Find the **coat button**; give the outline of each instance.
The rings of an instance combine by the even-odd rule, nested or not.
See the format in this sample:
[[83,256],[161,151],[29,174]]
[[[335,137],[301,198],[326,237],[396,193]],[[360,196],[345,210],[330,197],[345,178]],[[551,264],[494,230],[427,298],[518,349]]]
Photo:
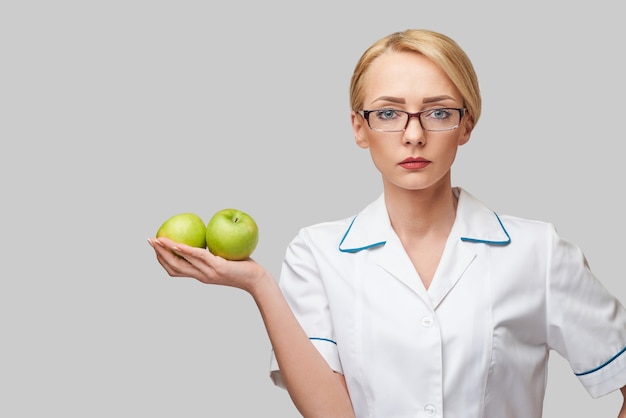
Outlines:
[[431,327],[434,323],[435,322],[433,317],[431,316],[426,316],[424,317],[423,317],[421,322],[424,327]]
[[427,417],[428,416],[433,416],[436,414],[437,410],[436,406],[433,404],[429,403],[424,406],[424,411]]

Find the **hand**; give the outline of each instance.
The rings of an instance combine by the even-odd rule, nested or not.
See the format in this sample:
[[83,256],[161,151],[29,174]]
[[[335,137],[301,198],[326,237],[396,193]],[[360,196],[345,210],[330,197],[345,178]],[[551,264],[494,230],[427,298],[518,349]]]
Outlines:
[[148,241],[155,251],[157,260],[171,277],[185,277],[194,278],[203,283],[229,286],[239,288],[251,292],[254,286],[262,277],[267,275],[266,270],[251,258],[240,261],[231,261],[213,255],[207,249],[191,247],[185,244],[177,243],[166,238],[150,238]]

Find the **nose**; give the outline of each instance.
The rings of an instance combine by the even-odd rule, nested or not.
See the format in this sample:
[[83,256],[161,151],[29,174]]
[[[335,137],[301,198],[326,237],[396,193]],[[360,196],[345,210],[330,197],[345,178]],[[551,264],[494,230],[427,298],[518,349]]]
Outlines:
[[416,145],[425,145],[426,142],[423,129],[417,116],[410,116],[405,129],[403,133],[403,140],[405,144]]

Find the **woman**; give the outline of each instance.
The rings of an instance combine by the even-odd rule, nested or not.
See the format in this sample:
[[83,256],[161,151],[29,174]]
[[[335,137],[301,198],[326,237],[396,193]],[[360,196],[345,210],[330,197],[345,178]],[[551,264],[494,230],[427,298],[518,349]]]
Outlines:
[[[255,261],[229,262],[200,249],[180,245],[165,239],[150,239],[158,259],[170,276],[192,277],[203,282],[238,287],[250,293],[258,305],[273,348],[272,380],[286,389],[304,417],[541,417],[549,350],[555,350],[565,357],[589,393],[596,398],[618,389],[626,394],[626,310],[592,275],[579,248],[559,237],[551,224],[495,214],[466,191],[451,185],[451,169],[458,147],[467,143],[480,115],[481,101],[477,79],[470,61],[453,39],[428,30],[409,30],[387,36],[370,47],[359,60],[351,82],[351,119],[357,146],[368,149],[383,181],[383,195],[354,217],[303,228],[288,247],[279,283]],[[626,418],[626,406],[622,407],[618,417]],[[172,256],[172,249],[185,258]]]

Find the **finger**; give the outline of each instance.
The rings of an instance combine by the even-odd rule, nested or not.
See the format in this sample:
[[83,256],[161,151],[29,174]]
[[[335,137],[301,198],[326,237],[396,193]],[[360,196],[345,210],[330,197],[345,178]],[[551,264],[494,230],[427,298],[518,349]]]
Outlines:
[[177,243],[168,239],[162,238],[153,238],[149,240],[149,241],[157,253],[158,256],[163,257],[170,259],[170,254],[175,256],[185,258],[181,252],[181,248],[184,250],[187,246],[183,244]]
[[193,266],[183,257],[177,252],[177,244],[172,241],[169,241],[169,246],[164,242],[160,241],[157,239],[152,239],[148,241],[154,249],[158,261],[170,276],[175,277],[191,277],[197,273],[197,269]]
[[228,262],[220,257],[215,256],[209,252],[206,248],[201,248],[193,247],[164,238],[151,238],[150,243],[154,247],[157,254],[157,259],[170,276],[175,277],[189,277],[194,278],[204,283],[218,283],[217,278],[222,275],[228,270]]
[[[192,263],[196,260],[210,260],[212,254],[205,248],[192,247],[184,244],[172,242],[170,246],[169,245],[170,250],[179,256],[184,258],[188,261]],[[165,243],[166,247],[169,244]]]

